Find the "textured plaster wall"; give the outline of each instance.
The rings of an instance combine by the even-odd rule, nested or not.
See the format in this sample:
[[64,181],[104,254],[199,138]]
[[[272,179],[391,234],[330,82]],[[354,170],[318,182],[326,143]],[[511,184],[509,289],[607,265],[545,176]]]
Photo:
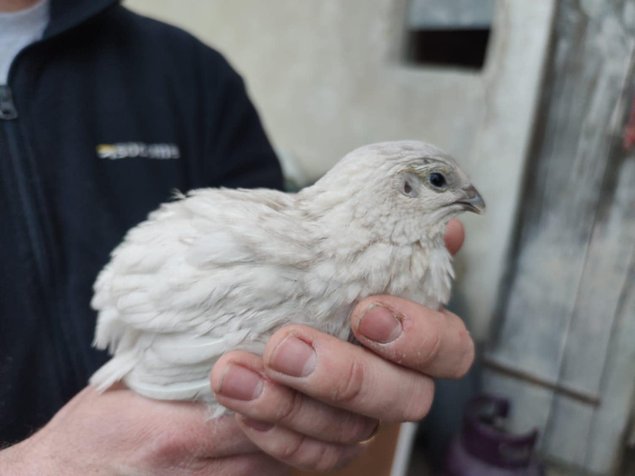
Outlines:
[[323,0],[319,1],[291,0],[215,0],[211,1],[133,0],[126,3],[133,8],[182,26],[224,53],[247,80],[253,99],[258,105],[272,139],[278,148],[298,161],[306,179],[319,178],[343,153],[368,142],[404,138],[421,138],[440,144],[461,158],[467,155],[475,133],[473,125],[483,119],[484,110],[476,106],[483,101],[484,90],[477,75],[408,67],[403,63],[401,54],[406,2],[385,0]]
[[129,0],[124,3],[139,12],[179,25],[221,51],[245,78],[271,138],[292,176],[304,180],[315,180],[346,152],[364,143],[405,138],[428,140],[453,153],[464,165],[488,201],[489,209],[486,218],[465,218],[470,236],[458,264],[460,277],[458,293],[469,308],[472,329],[479,338],[486,335],[495,303],[513,222],[527,146],[531,132],[554,0],[498,0],[495,27],[486,68],[482,73],[407,66],[402,58],[408,0],[174,0]]

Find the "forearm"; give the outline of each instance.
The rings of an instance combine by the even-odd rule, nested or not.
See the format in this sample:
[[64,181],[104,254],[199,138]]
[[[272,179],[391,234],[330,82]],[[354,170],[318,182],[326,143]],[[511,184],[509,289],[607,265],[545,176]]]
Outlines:
[[24,442],[4,449],[0,453],[0,474],[10,474],[18,476],[33,474],[35,474],[34,468],[29,469],[23,446]]

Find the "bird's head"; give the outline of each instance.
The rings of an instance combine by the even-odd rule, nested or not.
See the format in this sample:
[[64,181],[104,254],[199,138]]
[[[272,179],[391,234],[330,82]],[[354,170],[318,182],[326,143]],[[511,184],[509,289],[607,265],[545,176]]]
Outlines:
[[340,222],[350,221],[351,225],[358,223],[366,228],[371,228],[383,235],[389,234],[393,241],[401,242],[420,239],[427,235],[442,233],[448,220],[452,217],[464,211],[483,213],[485,209],[485,202],[468,177],[452,157],[434,146],[419,141],[399,141],[374,144],[362,147],[348,154],[312,187],[311,196],[324,211],[331,209],[332,218]]

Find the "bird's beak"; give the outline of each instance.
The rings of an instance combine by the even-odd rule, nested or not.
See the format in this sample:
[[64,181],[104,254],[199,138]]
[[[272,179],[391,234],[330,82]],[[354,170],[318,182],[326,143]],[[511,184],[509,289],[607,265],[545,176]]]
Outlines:
[[481,195],[473,185],[470,186],[461,190],[464,194],[463,197],[456,201],[455,203],[463,206],[466,211],[470,211],[479,214],[483,214],[486,208],[486,205]]

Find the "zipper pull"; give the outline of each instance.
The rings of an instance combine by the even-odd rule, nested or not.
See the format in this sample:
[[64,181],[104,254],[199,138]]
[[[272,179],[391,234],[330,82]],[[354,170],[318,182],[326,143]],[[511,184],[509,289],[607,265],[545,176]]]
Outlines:
[[0,120],[12,120],[17,118],[18,114],[15,105],[10,87],[7,85],[0,85]]

